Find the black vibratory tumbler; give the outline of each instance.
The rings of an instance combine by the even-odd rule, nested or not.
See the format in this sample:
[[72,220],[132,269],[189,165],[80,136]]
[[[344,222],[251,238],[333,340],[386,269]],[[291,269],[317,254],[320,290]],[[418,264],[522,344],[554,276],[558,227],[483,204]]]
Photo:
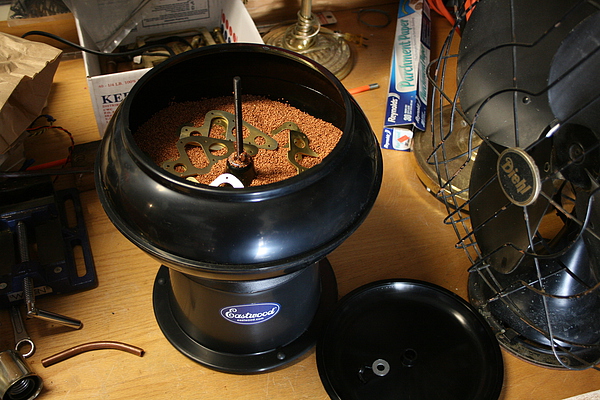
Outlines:
[[[337,285],[332,269],[325,257],[354,232],[367,216],[378,194],[382,177],[382,159],[378,143],[363,112],[335,76],[315,62],[286,50],[263,45],[227,44],[206,47],[176,56],[152,69],[139,80],[113,117],[103,139],[96,164],[95,177],[100,200],[111,221],[127,238],[162,264],[156,278],[153,297],[155,315],[165,336],[182,353],[200,363],[216,370],[233,373],[256,373],[279,367],[295,359],[313,346],[329,311],[337,300]],[[241,77],[245,93],[276,100],[283,99],[291,105],[340,129],[342,133],[338,142],[322,162],[293,177],[269,184],[239,188],[199,184],[174,175],[157,165],[136,144],[132,134],[155,113],[173,103],[231,95],[232,77]]]

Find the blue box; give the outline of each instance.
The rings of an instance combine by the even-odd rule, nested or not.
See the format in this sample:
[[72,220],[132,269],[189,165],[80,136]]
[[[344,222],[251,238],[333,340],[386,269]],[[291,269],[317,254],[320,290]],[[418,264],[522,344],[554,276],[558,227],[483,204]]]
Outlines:
[[400,0],[391,66],[389,85],[384,126],[381,143],[381,148],[406,151],[410,150],[414,129],[425,130],[428,99],[428,86],[427,69],[430,61],[431,31],[430,11],[427,2],[422,0]]

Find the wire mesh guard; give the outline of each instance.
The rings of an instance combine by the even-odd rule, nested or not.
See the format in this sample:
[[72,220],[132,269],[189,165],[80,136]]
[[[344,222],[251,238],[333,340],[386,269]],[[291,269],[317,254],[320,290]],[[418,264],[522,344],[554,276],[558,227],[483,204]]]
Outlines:
[[534,0],[482,0],[457,15],[457,22],[448,35],[438,58],[432,63],[429,75],[433,88],[431,123],[429,130],[415,141],[415,153],[423,180],[430,179],[434,193],[446,206],[448,213],[445,222],[453,227],[459,239],[456,246],[464,250],[470,262],[469,298],[491,325],[503,347],[520,358],[545,367],[575,369],[597,368],[600,361],[600,152],[600,78],[600,4],[592,1],[554,0],[541,3]]

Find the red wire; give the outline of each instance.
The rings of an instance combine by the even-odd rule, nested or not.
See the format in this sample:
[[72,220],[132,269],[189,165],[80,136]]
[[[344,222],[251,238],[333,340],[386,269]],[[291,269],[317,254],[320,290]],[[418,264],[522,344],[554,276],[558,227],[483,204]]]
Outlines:
[[31,170],[47,168],[54,166],[61,165],[61,162],[63,166],[70,162],[72,153],[75,145],[73,135],[66,129],[60,126],[50,125],[44,125],[35,127],[27,128],[25,131],[32,132],[44,129],[57,129],[62,131],[66,133],[69,137],[71,144],[68,149],[68,155],[66,158],[39,165],[28,167],[27,170]]
[[436,12],[444,17],[453,25],[455,24],[455,20],[446,7],[443,3],[443,0],[428,0],[430,7],[431,8]]
[[28,171],[38,170],[60,166],[66,165],[68,161],[68,157],[63,159],[57,160],[41,164],[31,166],[25,169]]

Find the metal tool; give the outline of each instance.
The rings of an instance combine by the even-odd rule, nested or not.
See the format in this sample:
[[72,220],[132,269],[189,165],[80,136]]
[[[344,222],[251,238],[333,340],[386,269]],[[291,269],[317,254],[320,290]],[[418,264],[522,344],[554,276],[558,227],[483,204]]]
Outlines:
[[[35,302],[34,281],[31,276],[24,276],[22,283],[23,293],[27,310],[27,316],[38,318],[57,323],[77,329],[81,328],[82,324],[79,320],[42,310],[36,307]],[[19,221],[16,225],[17,242],[19,247],[19,256],[22,264],[30,262],[29,245],[27,230],[27,226],[23,221]],[[13,326],[24,328],[18,308],[15,310],[15,306],[11,306],[11,316],[13,319]],[[17,334],[17,329],[15,329],[15,337]]]
[[11,350],[0,351],[0,399],[9,400],[31,400],[36,398],[42,390],[43,386],[42,378],[36,374],[31,370],[21,354],[17,351]]
[[37,308],[35,304],[35,297],[33,285],[33,279],[30,277],[25,277],[23,287],[27,309],[27,316],[45,320],[51,322],[57,323],[75,329],[80,329],[83,325],[80,320]]
[[[12,323],[15,340],[15,351],[19,352],[24,358],[28,358],[34,354],[36,349],[34,344],[26,330],[21,314],[19,306],[13,305],[10,309],[10,315]],[[25,351],[21,351],[27,347],[30,349],[24,352]]]
[[32,277],[35,283],[35,295],[40,296],[53,293],[64,294],[93,288],[97,286],[97,278],[90,245],[83,216],[83,208],[77,190],[73,188],[55,191],[50,177],[34,177],[28,178],[3,180],[0,184],[0,261],[0,308],[8,308],[23,301],[23,278]]

